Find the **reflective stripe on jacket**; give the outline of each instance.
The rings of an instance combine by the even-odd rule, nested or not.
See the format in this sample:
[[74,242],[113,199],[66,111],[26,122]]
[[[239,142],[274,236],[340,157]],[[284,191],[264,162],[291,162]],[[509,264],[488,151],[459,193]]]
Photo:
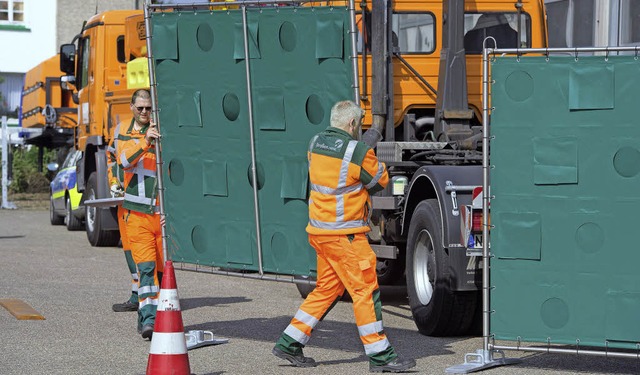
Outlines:
[[[111,140],[106,150],[107,161],[108,179],[110,186],[116,184],[121,187],[125,186],[124,185],[124,173],[123,169],[119,167],[119,163],[117,161],[116,151],[118,143],[118,139],[120,135],[120,131],[123,123],[121,121],[113,130],[111,136]],[[135,121],[132,118],[131,122]]]
[[373,150],[364,143],[353,139],[347,132],[337,128],[329,127],[311,140],[308,153],[310,186],[309,213],[309,223],[305,231],[312,234],[343,234],[364,233],[369,231],[368,216],[370,209],[370,195],[382,190],[387,185],[389,178],[384,164],[379,162]]
[[147,145],[144,137],[149,125],[143,127],[139,132],[134,130],[134,122],[133,120],[127,131],[119,134],[118,141],[116,149],[117,155],[118,166],[124,170],[124,187],[125,193],[123,207],[135,211],[150,214],[156,212],[156,196],[157,192],[156,175],[156,160],[155,149],[153,145]]

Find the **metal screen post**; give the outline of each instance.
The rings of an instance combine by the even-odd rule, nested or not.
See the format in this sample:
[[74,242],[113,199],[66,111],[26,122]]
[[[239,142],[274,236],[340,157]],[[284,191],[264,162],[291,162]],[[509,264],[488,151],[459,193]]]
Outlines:
[[1,209],[16,209],[16,206],[12,203],[8,201],[8,148],[10,144],[8,141],[7,116],[2,116],[2,134],[1,132],[2,138],[2,200]]
[[[351,43],[351,60],[353,72],[354,82],[353,86],[354,92],[354,102],[360,106],[360,95],[358,63],[358,56],[356,42],[357,31],[356,27],[355,10],[355,0],[349,0],[348,5],[350,24],[350,29],[349,31]],[[363,83],[366,79],[366,77],[363,77]],[[363,51],[365,50],[363,40]]]
[[256,239],[257,245],[259,274],[264,275],[262,260],[262,252],[260,228],[261,230],[258,199],[258,187],[257,170],[255,150],[255,139],[253,117],[252,91],[251,86],[250,64],[250,60],[248,40],[248,25],[247,20],[246,5],[242,5],[243,32],[244,42],[244,47],[246,74],[248,109],[248,115],[250,135],[251,154],[252,168],[251,168],[253,183],[254,207],[256,227]]
[[[482,290],[483,348],[478,350],[474,353],[466,353],[465,358],[465,363],[447,368],[445,372],[463,374],[479,371],[494,367],[519,363],[521,359],[506,358],[503,352],[497,351],[489,348],[490,322],[490,261],[491,257],[489,251],[489,225],[488,221],[490,196],[489,171],[490,167],[489,150],[490,133],[489,128],[489,61],[488,57],[491,49],[486,48],[486,39],[483,43],[482,73],[483,133],[482,143],[483,147],[483,217],[482,221],[483,235],[483,244]],[[501,354],[500,358],[494,358],[494,354]],[[487,39],[493,39],[494,45],[496,40],[491,37]]]
[[[145,0],[144,15],[148,64],[150,89],[152,108],[152,118],[155,122],[159,131],[160,129],[160,123],[158,114],[155,75],[151,42],[152,34],[151,34],[150,11],[150,0]],[[170,261],[167,249],[167,241],[165,217],[164,196],[164,191],[162,167],[163,165],[161,151],[161,140],[157,139],[155,143],[156,167],[156,172],[158,187],[158,196],[161,221],[161,230],[162,242],[163,258],[165,262]]]

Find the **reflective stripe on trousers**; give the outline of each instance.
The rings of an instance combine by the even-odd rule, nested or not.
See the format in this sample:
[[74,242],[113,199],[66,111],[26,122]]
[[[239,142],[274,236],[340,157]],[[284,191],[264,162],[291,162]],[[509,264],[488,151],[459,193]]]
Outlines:
[[[354,234],[352,242],[344,235],[309,235],[309,240],[317,253],[317,280],[316,287],[305,300],[283,334],[303,346],[310,340],[311,332],[337,299],[344,293],[345,287],[349,292],[353,301],[353,306],[356,323],[365,352],[372,362],[387,363],[397,356],[384,333],[376,272],[376,257],[364,234]],[[279,345],[292,340],[279,340]],[[295,352],[295,348],[290,348],[289,352]]]

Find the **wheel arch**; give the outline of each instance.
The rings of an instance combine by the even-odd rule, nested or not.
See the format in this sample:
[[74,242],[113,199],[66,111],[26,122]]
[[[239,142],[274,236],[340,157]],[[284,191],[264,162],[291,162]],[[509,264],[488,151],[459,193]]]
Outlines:
[[482,166],[424,166],[417,170],[412,179],[406,197],[402,226],[402,232],[404,236],[408,235],[411,219],[418,204],[426,199],[436,199],[440,210],[442,244],[445,251],[451,254],[450,270],[452,290],[464,291],[477,290],[474,273],[467,271],[469,260],[464,250],[467,246],[463,243],[460,228],[460,206],[471,203],[471,192],[459,190],[454,199],[451,193],[446,191],[448,182],[453,186],[482,185]]
[[427,199],[436,199],[440,202],[435,184],[432,178],[422,169],[420,169],[414,174],[407,192],[404,206],[402,222],[402,234],[406,237],[410,223],[410,219],[419,203]]

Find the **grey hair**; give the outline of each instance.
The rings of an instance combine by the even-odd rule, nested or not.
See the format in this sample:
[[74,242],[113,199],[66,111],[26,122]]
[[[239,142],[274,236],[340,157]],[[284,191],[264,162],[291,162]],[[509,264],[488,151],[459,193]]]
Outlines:
[[357,125],[364,114],[364,110],[354,102],[349,100],[344,101],[339,101],[332,107],[331,112],[330,123],[332,127],[339,128],[343,130],[348,130],[349,125],[352,120],[356,120]]
[[131,100],[131,104],[135,104],[136,99],[138,98],[145,99],[149,99],[150,101],[151,97],[150,92],[146,89],[137,89],[133,94]]

